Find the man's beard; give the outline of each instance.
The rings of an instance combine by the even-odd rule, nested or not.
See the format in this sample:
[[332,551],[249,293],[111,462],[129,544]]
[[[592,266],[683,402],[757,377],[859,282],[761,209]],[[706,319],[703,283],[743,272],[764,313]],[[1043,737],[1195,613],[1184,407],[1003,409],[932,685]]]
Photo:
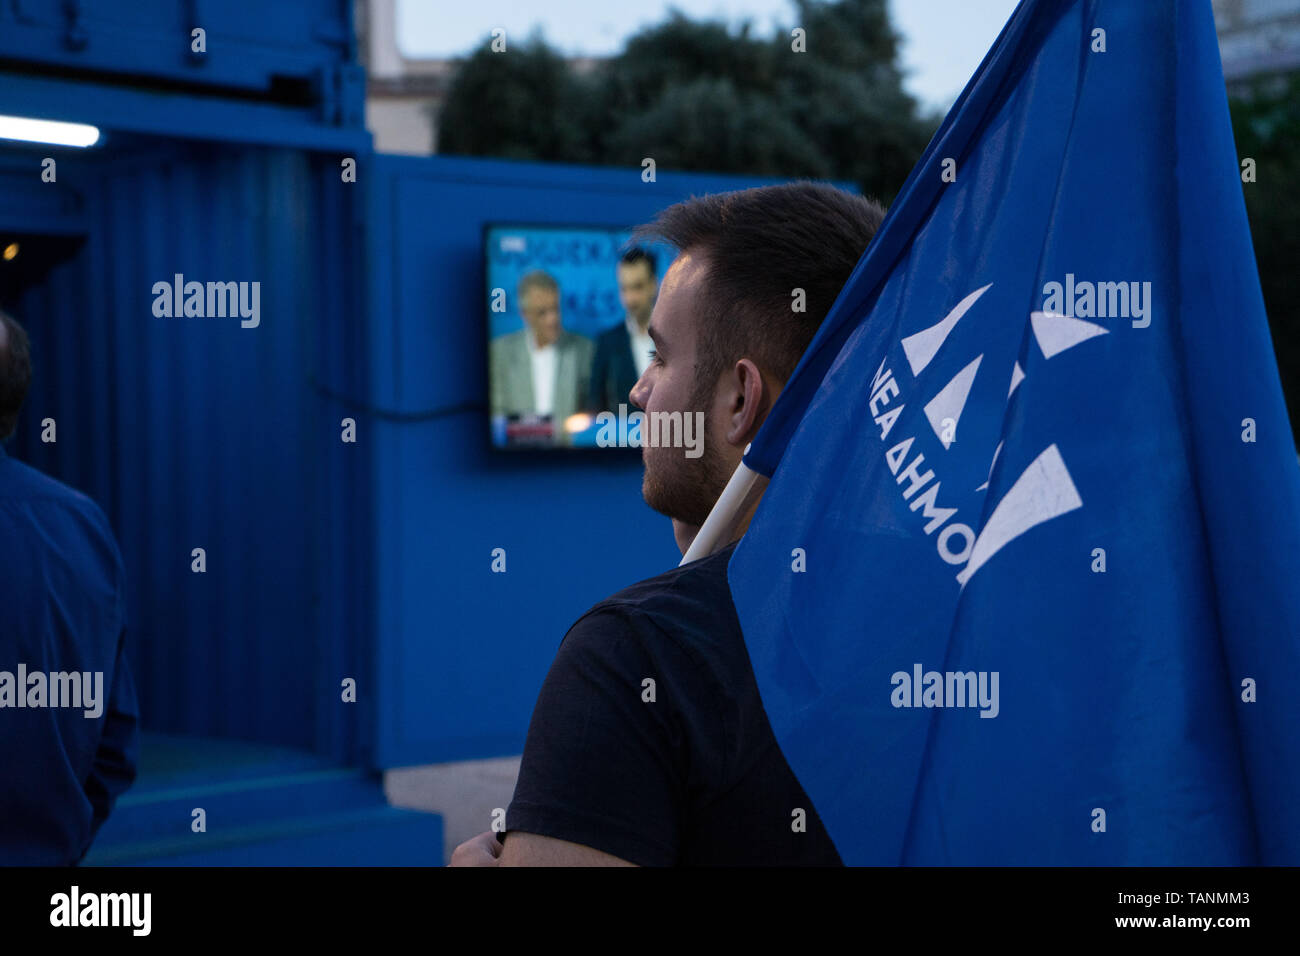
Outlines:
[[645,469],[643,481],[643,495],[648,505],[665,516],[695,527],[702,525],[728,482],[730,473],[720,450],[713,440],[712,423],[706,425],[700,457],[686,457],[684,448],[646,447],[642,450]]

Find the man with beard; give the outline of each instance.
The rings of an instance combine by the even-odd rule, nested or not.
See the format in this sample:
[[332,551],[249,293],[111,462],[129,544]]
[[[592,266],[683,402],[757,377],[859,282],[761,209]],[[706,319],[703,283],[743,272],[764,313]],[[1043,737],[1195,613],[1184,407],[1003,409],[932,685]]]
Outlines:
[[[626,589],[593,607],[569,629],[536,702],[504,834],[484,833],[457,848],[451,865],[839,865],[841,861],[810,801],[785,761],[764,712],[726,577],[727,564],[759,501],[747,506],[726,548]],[[681,448],[645,447],[643,494],[649,506],[671,518],[676,544],[684,555],[884,217],[879,204],[819,183],[801,182],[701,197],[671,206],[636,236],[663,238],[680,252],[661,284],[649,329],[657,353],[629,396],[645,413],[705,412],[704,454],[690,459]]]

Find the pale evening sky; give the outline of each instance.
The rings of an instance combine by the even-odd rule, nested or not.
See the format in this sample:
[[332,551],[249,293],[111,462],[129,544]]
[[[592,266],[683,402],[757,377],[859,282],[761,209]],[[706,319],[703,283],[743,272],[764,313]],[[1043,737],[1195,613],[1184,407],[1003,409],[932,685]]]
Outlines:
[[[505,26],[508,35],[525,36],[539,23],[549,43],[569,55],[610,55],[620,50],[626,38],[642,26],[662,22],[674,6],[693,19],[722,19],[735,24],[748,17],[759,35],[770,36],[777,21],[794,27],[794,6],[787,0],[647,0],[611,4],[609,0],[549,0],[533,3],[516,0],[397,0],[398,40],[401,51],[409,57],[461,56],[481,42],[495,26]],[[947,107],[963,88],[1017,5],[1017,0],[890,0],[891,19],[904,38],[900,57],[907,73],[906,88],[927,107]]]

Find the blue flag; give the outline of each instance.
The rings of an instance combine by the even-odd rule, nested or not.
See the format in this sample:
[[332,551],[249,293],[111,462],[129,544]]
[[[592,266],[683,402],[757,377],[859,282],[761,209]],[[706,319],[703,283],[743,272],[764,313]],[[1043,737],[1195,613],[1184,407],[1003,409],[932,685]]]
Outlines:
[[1279,383],[1249,235],[1210,0],[1024,0],[935,136],[745,457],[772,480],[728,573],[765,709],[782,750],[847,864],[1300,865],[1300,470]]

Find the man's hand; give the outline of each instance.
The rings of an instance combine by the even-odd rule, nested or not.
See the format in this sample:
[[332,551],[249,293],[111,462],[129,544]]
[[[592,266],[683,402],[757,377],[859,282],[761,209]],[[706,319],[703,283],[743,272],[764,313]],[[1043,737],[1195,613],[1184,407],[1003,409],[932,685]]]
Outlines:
[[453,852],[449,866],[498,866],[502,848],[494,831],[486,831],[459,845]]
[[498,866],[593,867],[616,866],[628,867],[637,865],[618,857],[585,845],[521,831],[510,831]]
[[511,831],[505,847],[498,843],[495,832],[487,831],[459,845],[453,853],[449,866],[636,866],[628,861],[584,845],[519,831]]

